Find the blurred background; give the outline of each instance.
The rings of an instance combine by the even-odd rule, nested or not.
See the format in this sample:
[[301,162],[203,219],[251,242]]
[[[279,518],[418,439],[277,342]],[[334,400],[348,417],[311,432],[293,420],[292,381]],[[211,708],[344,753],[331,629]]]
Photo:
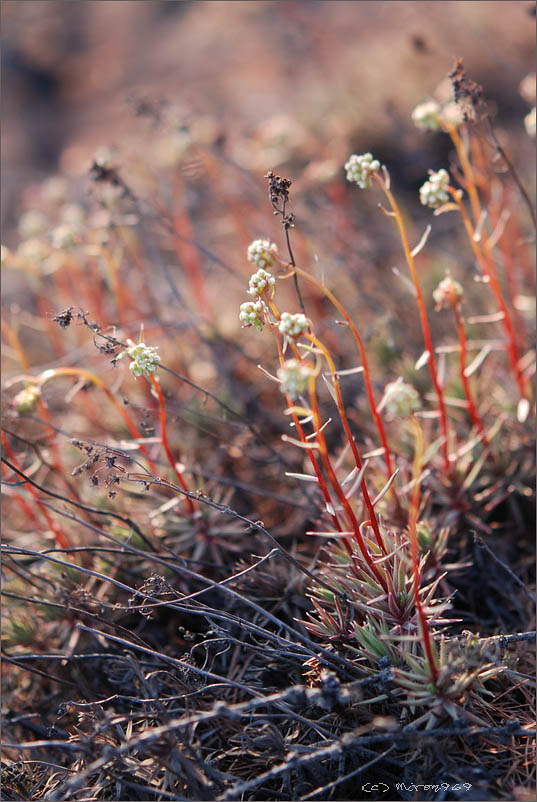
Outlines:
[[195,119],[199,136],[218,143],[224,153],[244,167],[259,172],[291,165],[294,172],[304,171],[315,158],[340,159],[351,141],[359,152],[371,149],[380,159],[389,152],[390,169],[400,185],[416,186],[438,148],[448,147],[441,137],[424,138],[412,125],[409,112],[419,102],[430,95],[451,68],[456,57],[463,55],[468,74],[483,85],[497,109],[497,123],[521,148],[532,148],[522,124],[529,107],[517,90],[523,77],[534,69],[535,5],[527,0],[495,2],[327,2],[323,0],[307,2],[190,2],[153,0],[145,2],[72,2],[3,0],[2,13],[4,108],[2,130],[3,221],[6,244],[20,212],[25,189],[52,174],[83,175],[99,145],[116,145],[139,152],[140,137],[136,115],[144,112],[143,104],[172,104],[182,125]]

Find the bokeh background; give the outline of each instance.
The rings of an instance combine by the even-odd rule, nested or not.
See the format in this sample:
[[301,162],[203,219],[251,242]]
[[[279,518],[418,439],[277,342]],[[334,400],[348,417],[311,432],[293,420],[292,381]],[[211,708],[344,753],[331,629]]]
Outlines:
[[2,165],[4,242],[17,219],[25,188],[53,173],[84,175],[95,149],[104,144],[139,147],[139,135],[132,106],[142,98],[173,103],[186,120],[205,121],[208,138],[221,136],[226,152],[245,167],[260,170],[279,168],[296,157],[296,172],[321,155],[340,159],[349,140],[362,150],[374,150],[380,159],[389,152],[391,170],[400,185],[420,181],[441,138],[426,140],[412,127],[408,112],[434,89],[460,55],[464,57],[469,75],[486,86],[487,95],[497,106],[497,123],[525,148],[532,147],[524,135],[523,118],[529,108],[516,89],[525,75],[534,70],[535,4],[524,0],[493,2],[325,2],[262,2],[101,1],[73,2],[4,0],[2,7],[2,55],[4,98],[2,132]]

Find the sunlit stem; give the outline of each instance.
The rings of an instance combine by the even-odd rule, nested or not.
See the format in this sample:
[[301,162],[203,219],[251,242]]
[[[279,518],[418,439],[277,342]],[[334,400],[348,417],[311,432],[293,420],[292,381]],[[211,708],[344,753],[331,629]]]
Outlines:
[[331,463],[325,438],[321,430],[322,424],[316,390],[316,377],[312,374],[309,379],[309,386],[310,404],[312,409],[318,447],[325,470],[336,495],[346,512],[352,525],[356,542],[371,572],[384,591],[388,593],[388,585],[386,578],[382,576],[369,553],[361,533],[359,523],[352,508],[341,487]]
[[[36,382],[41,387],[51,380],[64,376],[75,376],[91,382],[101,390],[122,417],[130,433],[136,440],[140,440],[142,436],[138,431],[136,426],[127,412],[110,391],[99,377],[89,371],[82,368],[68,367],[50,369],[45,371],[37,377]],[[154,464],[150,459],[146,448],[141,443],[140,451],[147,459],[152,472],[156,474],[156,468]]]
[[406,261],[410,271],[416,294],[422,330],[425,346],[429,356],[428,361],[429,370],[438,401],[441,427],[443,436],[442,450],[445,470],[447,474],[451,474],[453,470],[449,459],[449,435],[447,415],[443,391],[438,378],[434,347],[432,341],[427,313],[422,291],[405,227],[399,207],[390,189],[382,179],[376,173],[374,177],[387,198],[394,216],[402,243]]
[[[307,449],[307,452],[328,510],[333,508],[331,496],[317,459],[312,449]],[[300,441],[306,445],[308,441],[304,432],[303,428],[297,415],[293,412],[292,417],[295,428],[299,436]],[[335,511],[329,513],[334,525],[339,532],[343,532],[343,528]],[[276,343],[278,349],[280,365],[283,366],[285,360],[280,342],[275,332],[274,332]],[[275,305],[272,301],[268,301],[270,308],[277,320],[281,319],[279,313]],[[348,554],[352,556],[352,547],[347,538],[343,538],[343,542]],[[292,342],[292,349],[298,361],[303,361],[300,352]],[[286,400],[288,408],[293,408],[293,400],[286,394]]]
[[475,231],[459,192],[450,187],[450,192],[460,212],[474,256],[484,274],[488,279],[497,303],[503,314],[503,323],[507,338],[507,346],[510,363],[518,385],[520,393],[523,397],[527,397],[525,379],[519,365],[519,357],[514,328],[510,314],[504,299],[502,291],[494,269],[491,265],[492,256],[488,240],[484,240],[485,253],[484,254],[474,236]]
[[378,431],[382,446],[383,446],[387,477],[390,478],[393,474],[394,468],[383,423],[376,404],[373,391],[368,360],[364,345],[358,329],[351,319],[343,306],[328,288],[305,271],[295,265],[292,270],[297,273],[318,288],[331,302],[344,318],[350,329],[354,338],[360,354],[362,365],[366,392],[372,415]]
[[433,682],[436,684],[438,677],[438,673],[436,652],[429,629],[427,620],[423,610],[420,594],[421,576],[418,540],[417,528],[420,500],[420,478],[423,466],[424,440],[422,431],[416,419],[412,417],[412,422],[415,435],[415,452],[413,468],[413,475],[414,483],[410,500],[409,535],[413,573],[413,585],[414,599],[419,621],[425,651]]
[[463,143],[457,126],[449,123],[444,123],[444,126],[451,138],[456,150],[461,165],[472,210],[474,225],[477,225],[481,217],[481,205],[477,188],[474,171],[467,152],[466,148]]
[[[32,484],[27,483],[27,488],[36,501],[42,514],[46,521],[55,538],[56,542],[60,548],[65,549],[69,547],[69,542],[61,530],[53,520],[46,508],[40,504],[40,497],[38,492]],[[17,458],[10,445],[3,429],[1,435],[2,444],[10,460],[17,469],[23,471]]]
[[[339,379],[334,362],[329,352],[322,342],[312,334],[306,337],[321,350],[328,364],[336,397],[336,403],[341,421],[358,469],[362,469],[363,463],[355,441],[350,428],[342,397]],[[380,531],[376,514],[368,492],[367,486],[364,478],[361,482],[361,489],[363,497],[370,519],[377,543],[383,553],[387,552]]]
[[481,437],[482,442],[488,447],[490,447],[490,443],[484,429],[483,423],[480,416],[473,398],[468,377],[466,374],[467,350],[467,341],[463,318],[460,309],[459,299],[457,299],[454,292],[451,292],[450,297],[451,305],[455,316],[457,327],[460,346],[459,365],[460,376],[468,406],[469,414]]

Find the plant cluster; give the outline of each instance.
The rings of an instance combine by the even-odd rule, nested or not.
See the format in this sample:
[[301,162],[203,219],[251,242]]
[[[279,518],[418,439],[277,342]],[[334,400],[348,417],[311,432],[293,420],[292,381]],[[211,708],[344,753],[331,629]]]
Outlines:
[[[27,291],[27,307],[7,306],[1,323],[9,366],[4,382],[2,434],[5,517],[4,693],[12,708],[6,719],[7,782],[12,799],[210,798],[219,799],[354,798],[356,778],[376,782],[460,779],[478,758],[499,798],[532,785],[530,644],[532,639],[530,509],[534,494],[533,432],[535,353],[530,305],[535,278],[528,246],[536,219],[523,175],[498,139],[481,87],[469,80],[460,61],[451,74],[452,98],[426,100],[410,115],[424,136],[449,136],[453,159],[430,170],[412,199],[394,185],[389,166],[369,152],[342,156],[339,174],[329,170],[310,193],[271,171],[266,176],[270,206],[281,229],[270,233],[261,199],[267,187],[240,181],[207,130],[180,125],[170,109],[151,117],[162,139],[149,170],[124,167],[113,152],[98,152],[88,172],[93,196],[73,199],[66,178],[47,180],[19,222],[20,243],[1,252],[6,275]],[[357,280],[353,257],[370,233],[406,265],[380,277],[368,267]],[[319,227],[306,236],[306,213],[293,213],[301,205],[320,210]],[[385,306],[399,327],[393,337],[383,317]],[[500,748],[511,765],[494,774]],[[423,216],[426,231],[418,234],[410,212]],[[343,237],[348,253],[331,263]],[[352,218],[359,211],[367,225],[362,233]]]

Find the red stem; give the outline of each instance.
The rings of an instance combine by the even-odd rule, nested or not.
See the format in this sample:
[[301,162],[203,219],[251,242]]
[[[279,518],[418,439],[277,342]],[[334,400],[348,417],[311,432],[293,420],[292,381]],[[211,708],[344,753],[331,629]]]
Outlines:
[[393,195],[381,178],[376,176],[377,180],[389,201],[396,221],[407,262],[415,288],[425,347],[429,354],[428,364],[433,384],[438,400],[441,426],[444,438],[442,449],[445,470],[450,476],[453,470],[449,460],[449,437],[447,417],[443,391],[438,378],[434,348],[432,341],[426,308],[414,261],[399,208]]
[[[176,468],[176,462],[170,448],[167,435],[167,421],[165,404],[165,400],[159,383],[155,376],[151,374],[150,379],[151,383],[157,395],[159,406],[159,415],[162,443],[170,465],[177,479],[179,486],[187,493],[191,492],[183,476]],[[189,510],[190,514],[194,514],[195,508],[193,501],[189,496],[185,496],[184,500],[186,505]]]
[[450,299],[452,307],[456,320],[460,345],[460,359],[459,363],[460,369],[460,375],[468,405],[468,410],[473,422],[477,428],[481,436],[483,443],[490,447],[488,438],[484,430],[483,424],[474,402],[468,377],[466,374],[467,350],[467,340],[463,321],[458,302],[453,292]]

